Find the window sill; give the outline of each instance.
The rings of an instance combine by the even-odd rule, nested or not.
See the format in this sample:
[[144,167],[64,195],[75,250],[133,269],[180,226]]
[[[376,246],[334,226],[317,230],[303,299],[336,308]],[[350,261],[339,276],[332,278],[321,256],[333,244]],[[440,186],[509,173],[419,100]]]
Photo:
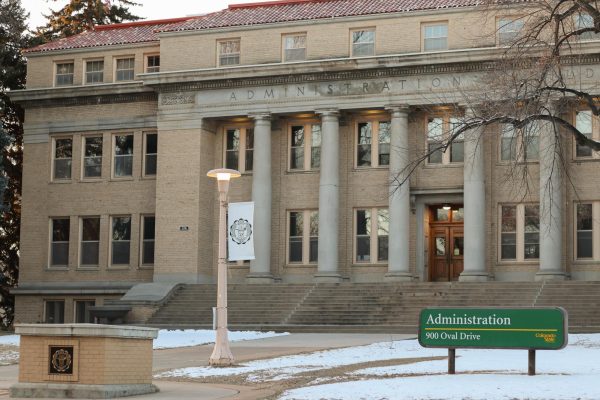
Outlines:
[[572,159],[572,163],[574,163],[578,164],[584,162],[582,163],[587,163],[596,161],[600,161],[600,157],[597,157],[592,156],[588,157],[582,157],[574,158]]
[[320,173],[320,170],[318,169],[312,169],[310,170],[288,170],[287,169],[286,174],[291,175],[304,175],[302,174],[316,175]]
[[73,183],[73,180],[71,179],[65,179],[59,180],[53,179],[48,183],[53,184],[68,184]]
[[156,180],[156,175],[143,175],[141,178],[141,180]]
[[107,269],[109,271],[119,271],[128,270],[130,269],[130,265],[109,265]]
[[46,269],[46,271],[69,271],[69,267],[67,266],[47,266]]
[[384,171],[389,170],[389,166],[387,165],[385,166],[378,166],[372,167],[374,166],[366,167],[361,167],[355,166],[352,171],[355,172],[366,172],[375,170],[378,171]]
[[366,267],[370,268],[375,267],[383,267],[387,268],[388,267],[388,263],[386,260],[385,262],[375,263],[367,262],[363,263],[355,262],[352,264],[351,265],[352,268],[362,267]]
[[526,261],[522,260],[507,260],[497,261],[496,266],[506,266],[525,265],[523,266],[539,265],[540,261],[539,259],[535,259]]
[[464,166],[464,162],[454,162],[452,163],[445,163],[447,164],[441,163],[431,164],[427,163],[424,165],[424,169],[429,169],[450,168],[463,168]]
[[98,183],[103,182],[103,181],[102,177],[98,177],[94,178],[83,178],[78,182],[83,183]]
[[150,270],[154,269],[154,264],[143,264],[138,266],[138,269],[143,270]]
[[125,182],[134,181],[134,177],[132,176],[129,176],[125,177],[113,177],[109,180],[112,182]]
[[77,267],[77,271],[97,271],[100,269],[99,265],[92,265],[90,266],[79,266]]
[[582,266],[593,265],[600,266],[600,260],[588,259],[576,259],[578,260],[573,260],[572,265],[573,266]]
[[291,269],[297,269],[306,268],[310,269],[317,268],[319,264],[315,263],[311,264],[295,263],[287,263],[285,266],[286,269],[290,268]]

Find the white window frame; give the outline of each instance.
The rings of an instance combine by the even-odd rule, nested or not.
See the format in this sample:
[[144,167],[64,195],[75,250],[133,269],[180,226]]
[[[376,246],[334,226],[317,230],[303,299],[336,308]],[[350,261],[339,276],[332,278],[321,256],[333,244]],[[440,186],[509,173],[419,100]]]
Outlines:
[[[153,214],[141,214],[140,217],[140,234],[139,257],[139,262],[140,268],[152,268],[156,261],[156,216]],[[144,239],[144,236],[146,223],[145,219],[149,217],[154,218],[155,224],[154,238],[152,240],[148,239]],[[154,259],[152,263],[144,263],[144,244],[148,242],[154,243],[154,250],[153,259]]]
[[[148,178],[156,178],[158,170],[153,174],[147,174],[146,168],[147,164],[147,160],[148,156],[155,156],[155,161],[156,169],[158,166],[157,160],[158,152],[158,133],[154,131],[149,132],[143,132],[143,155],[142,176]],[[156,135],[157,142],[157,146],[156,153],[147,153],[147,141],[148,135]]]
[[[316,167],[312,165],[312,153],[313,149],[322,147],[320,146],[313,146],[313,128],[318,125],[321,129],[321,142],[322,140],[322,124],[318,121],[301,121],[297,122],[289,122],[287,130],[287,143],[288,153],[287,172],[314,171],[318,171],[320,168],[320,164]],[[292,168],[292,128],[298,126],[302,126],[304,129],[304,145],[295,147],[302,147],[304,154],[302,168]]]
[[[109,219],[109,246],[108,263],[109,267],[117,269],[121,268],[125,269],[130,267],[132,264],[132,257],[133,253],[131,248],[132,244],[133,225],[134,219],[131,214],[124,214],[122,215],[111,215]],[[116,242],[129,242],[129,262],[125,264],[113,264],[113,231],[114,229],[113,222],[115,218],[130,218],[130,235],[129,240],[120,240]]]
[[[587,13],[574,13],[573,16],[573,26],[574,30],[578,30],[584,28],[593,27],[593,17]],[[587,32],[577,38],[581,41],[587,41],[596,40],[600,39],[600,33],[591,32]],[[580,24],[583,18],[587,17],[591,19],[587,21],[589,23]]]
[[[91,134],[89,135],[82,135],[81,156],[81,180],[97,180],[102,179],[102,171],[104,160],[105,151],[104,146],[104,134]],[[87,140],[91,138],[100,138],[102,145],[102,154],[99,156],[86,156],[86,148]],[[95,159],[100,158],[100,176],[86,176],[86,159]]]
[[[54,63],[53,86],[56,87],[62,87],[73,86],[74,84],[75,69],[74,68],[75,65],[74,60],[61,60]],[[68,65],[69,63],[72,67],[73,71],[67,74],[59,74],[58,70],[60,65]],[[72,82],[68,83],[58,84],[58,76],[68,76],[71,75],[71,81]]]
[[[353,263],[359,265],[386,265],[389,261],[389,211],[388,207],[358,207],[353,210]],[[370,211],[370,232],[369,236],[370,244],[369,260],[357,260],[357,244],[358,212],[361,211]],[[379,261],[379,236],[387,236],[388,240],[388,259]],[[388,235],[379,235],[379,211],[384,211],[387,213],[388,223]]]
[[[582,264],[596,262],[600,262],[600,200],[595,200],[587,201],[581,200],[573,203],[573,242],[573,261]],[[577,252],[578,245],[577,240],[578,231],[577,220],[577,209],[580,204],[592,204],[592,257],[579,258]]]
[[[114,60],[114,75],[113,73],[114,78],[114,82],[130,82],[134,80],[135,80],[135,55],[126,55],[128,56],[123,56],[115,57]],[[121,61],[125,61],[123,60],[133,60],[133,64],[131,68],[123,69],[119,69],[118,65],[120,60]],[[131,79],[119,79],[118,74],[121,71],[132,71],[132,75]]]
[[[379,136],[381,128],[380,126],[383,122],[389,124],[390,134],[390,156],[391,154],[391,120],[389,116],[383,113],[381,116],[373,118],[367,118],[357,119],[354,124],[354,168],[358,169],[389,168],[389,163],[380,165],[379,160],[380,143]],[[360,134],[359,126],[364,123],[371,124],[371,140],[370,159],[371,165],[359,165],[359,160],[358,153],[359,145],[364,146],[369,144],[359,144],[359,132]]]
[[[219,67],[223,67],[236,66],[241,65],[241,38],[237,38],[219,39],[216,41],[217,65]],[[227,43],[229,42],[238,42],[238,46],[239,50],[238,52],[226,53],[221,52],[222,48],[221,44]],[[237,63],[223,63],[223,58],[230,58],[235,59],[237,56]]]
[[[590,115],[591,121],[591,129],[590,136],[593,140],[600,141],[600,127],[599,122],[599,118],[593,115],[590,110],[575,110],[573,114],[573,123],[577,128],[577,117],[578,113],[585,113]],[[595,151],[590,148],[590,156],[578,156],[577,151],[578,145],[576,140],[573,136],[573,159],[578,161],[585,160],[600,160],[600,152]]]
[[[122,179],[127,180],[133,178],[135,162],[135,137],[136,135],[132,132],[125,132],[121,133],[116,133],[112,135],[111,142],[111,160],[112,158],[111,167],[111,178],[117,180]],[[116,155],[116,136],[133,136],[132,154],[128,155]],[[131,157],[132,161],[131,162],[131,175],[116,176],[115,171],[116,161],[117,157]]]
[[519,37],[521,33],[524,28],[524,21],[523,17],[519,16],[503,16],[497,18],[496,27],[496,42],[498,46],[508,46],[514,43]]
[[[372,57],[376,55],[376,27],[365,27],[363,28],[354,28],[350,30],[350,56],[354,58],[363,57]],[[373,37],[372,42],[354,42],[354,34],[360,32],[371,32]],[[355,49],[355,45],[365,45],[370,43],[372,47],[372,54],[361,54],[357,55]]]
[[246,159],[247,151],[251,150],[254,155],[254,146],[250,149],[246,149],[247,138],[248,134],[248,130],[252,130],[254,133],[254,126],[248,125],[227,125],[223,127],[223,162],[222,164],[224,168],[227,168],[227,135],[229,130],[240,130],[240,138],[239,147],[237,151],[238,161],[237,168],[232,168],[237,170],[241,173],[249,174],[252,173],[252,170],[246,170]]
[[[443,21],[437,21],[425,22],[421,24],[421,37],[422,35],[421,44],[421,48],[422,52],[430,52],[445,51],[449,49],[449,24],[447,20]],[[446,36],[440,36],[426,37],[427,28],[436,27],[439,26],[445,26],[446,30]],[[446,43],[445,48],[441,49],[427,49],[427,40],[434,40],[441,39],[446,38]]]
[[[317,252],[317,260],[313,261],[310,261],[310,242],[311,238],[316,238],[318,244],[318,209],[293,209],[287,211],[286,228],[286,259],[288,265],[316,265],[318,262],[318,249]],[[290,261],[290,230],[291,214],[293,213],[301,213],[303,216],[303,229],[302,242],[302,261]],[[317,236],[311,235],[310,228],[311,217],[316,212],[317,224]]]
[[[539,132],[536,127],[531,127],[532,130],[529,131],[529,139],[536,137],[537,139],[537,144],[538,148],[536,156],[532,158],[527,151],[528,147],[525,141],[525,135],[524,130],[520,129],[515,130],[510,124],[502,124],[499,126],[498,157],[499,162],[503,164],[508,164],[516,162],[519,163],[535,163],[539,162]],[[502,142],[504,138],[510,138],[506,133],[513,132],[512,139],[514,147],[514,156],[509,159],[503,159],[502,150],[503,146]]]
[[[105,60],[102,58],[98,59],[87,59],[83,61],[84,67],[84,81],[85,85],[92,85],[104,83],[105,79],[105,73],[104,75],[105,67]],[[88,71],[88,63],[93,63],[96,62],[102,62],[102,70],[100,71],[94,71],[92,72]],[[98,73],[101,72],[102,74],[102,78],[100,81],[96,82],[90,82],[88,79],[88,73]]]
[[[96,215],[97,216],[83,216],[79,217],[79,231],[78,244],[79,242],[78,251],[78,268],[87,269],[91,269],[98,268],[100,263],[100,245],[102,226],[102,222],[101,217]],[[88,241],[90,240],[84,242],[83,237],[83,219],[97,219],[99,223],[98,236],[98,240],[94,241]],[[97,243],[98,249],[98,263],[94,264],[83,264],[82,260],[83,256],[83,243]]]
[[[155,53],[151,54],[146,54],[144,57],[144,69],[145,73],[156,73],[160,72],[160,53]],[[150,66],[149,64],[150,58],[154,58],[152,57],[158,57],[159,61],[159,65],[157,66]]]
[[[534,206],[538,207],[538,219],[539,217],[539,203],[512,203],[498,203],[498,221],[497,254],[498,263],[504,264],[527,263],[539,263],[539,258],[525,258],[525,206]],[[502,259],[502,207],[508,207],[516,207],[516,259]],[[541,246],[541,232],[538,231],[538,247]]]
[[[283,62],[297,62],[306,61],[307,57],[307,32],[301,32],[299,33],[288,33],[282,35],[282,58]],[[298,37],[304,37],[304,47],[288,48],[288,39],[292,39]],[[296,59],[290,58],[288,55],[288,51],[296,50],[300,50],[304,50],[303,57]]]
[[[73,178],[74,140],[74,136],[53,136],[52,139],[52,153],[51,160],[52,158],[51,169],[51,181],[56,182],[70,182]],[[58,140],[67,140],[67,139],[71,141],[71,157],[59,158],[56,157],[56,145]],[[58,178],[55,176],[56,170],[56,164],[55,166],[57,160],[69,160],[71,161],[69,177],[67,178]]]
[[[427,117],[425,121],[425,151],[428,155],[430,151],[429,147],[431,144],[439,143],[441,147],[448,142],[454,133],[454,126],[460,123],[460,117],[449,114],[434,114]],[[426,163],[427,166],[436,166],[459,165],[464,164],[464,133],[461,133],[445,151],[440,150],[441,152],[441,162],[430,162],[430,154],[427,158]],[[433,140],[430,135],[429,123],[437,119],[441,120],[441,133],[438,140]],[[463,146],[463,160],[459,161],[453,161],[452,158],[453,147],[460,144]]]
[[[49,242],[48,253],[48,269],[68,269],[70,264],[70,255],[71,247],[70,243],[71,239],[71,221],[69,216],[58,216],[54,217],[49,217]],[[68,233],[69,239],[66,241],[59,241],[55,242],[53,239],[53,226],[54,220],[68,220]],[[53,243],[67,243],[67,264],[56,264],[56,265],[52,263],[53,249]]]

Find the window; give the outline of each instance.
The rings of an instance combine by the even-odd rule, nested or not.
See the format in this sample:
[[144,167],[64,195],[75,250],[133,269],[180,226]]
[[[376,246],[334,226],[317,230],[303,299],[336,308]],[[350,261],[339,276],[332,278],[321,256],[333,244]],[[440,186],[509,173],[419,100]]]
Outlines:
[[578,203],[576,206],[576,246],[575,259],[594,259],[593,242],[593,232],[594,228],[593,209],[593,203]]
[[288,262],[291,264],[295,263],[302,264],[313,264],[318,262],[318,211],[314,210],[305,210],[303,211],[289,211],[289,229]]
[[72,143],[72,138],[54,138],[54,152],[53,175],[54,180],[67,180],[71,179],[72,157],[72,152],[73,148]]
[[240,65],[240,39],[232,39],[230,40],[224,40],[218,42],[218,54],[219,66]]
[[123,177],[132,176],[133,160],[133,145],[134,137],[131,135],[115,135],[114,138],[115,149],[114,154],[114,174],[113,172],[114,177]]
[[60,324],[64,323],[64,309],[65,304],[64,300],[51,300],[53,301],[46,300],[44,310],[45,314],[44,319],[44,323],[53,324]]
[[509,124],[505,124],[501,126],[500,147],[500,161],[516,161],[520,162],[527,161],[535,161],[539,159],[539,130],[534,124],[522,129],[515,130],[513,126]]
[[56,86],[62,86],[73,85],[74,69],[74,62],[66,62],[64,63],[56,63]]
[[84,147],[83,178],[96,178],[101,177],[102,171],[102,160],[103,136],[95,136],[93,137],[83,137]]
[[367,263],[384,262],[388,261],[388,248],[389,218],[388,209],[380,208],[373,208],[369,209],[362,209],[356,210],[355,219],[355,261],[359,263],[363,262]]
[[135,60],[132,56],[131,58],[121,58],[116,60],[115,81],[129,81],[134,79],[134,68]]
[[371,56],[375,55],[375,29],[370,29],[368,30],[355,30],[351,31],[352,44],[351,51],[351,57],[358,57]]
[[446,21],[442,23],[430,23],[422,25],[423,43],[423,51],[440,51],[448,49],[448,25]]
[[[596,118],[592,116],[592,111],[587,110],[583,111],[576,111],[575,122],[576,129],[589,138],[594,138],[594,126],[596,125],[594,122]],[[575,157],[580,158],[593,157],[594,155],[591,148],[577,144],[575,140]]]
[[157,167],[157,133],[146,133],[145,136],[145,143],[144,176],[152,176],[156,175]]
[[99,266],[99,252],[100,230],[100,217],[86,217],[81,219],[81,229],[80,262],[80,266]]
[[160,55],[150,55],[146,57],[146,72],[149,73],[153,73],[160,72]]
[[356,167],[379,167],[389,165],[391,137],[391,127],[389,121],[368,121],[357,123]]
[[283,58],[284,62],[297,61],[301,61],[306,60],[306,34],[295,34],[293,35],[287,35],[283,36],[283,45],[284,51]]
[[78,300],[73,303],[75,303],[75,323],[92,323],[94,322],[91,317],[89,308],[95,306],[95,300]]
[[321,125],[311,124],[306,124],[302,125],[292,125],[290,128],[290,157],[289,170],[305,170],[318,169],[320,165],[321,127]]
[[142,240],[142,253],[141,257],[143,265],[150,265],[154,264],[155,242],[155,216],[142,216],[142,233],[143,231]]
[[427,121],[427,142],[428,164],[438,164],[461,163],[464,161],[464,136],[462,133],[454,139],[449,146],[449,150],[444,151],[444,147],[455,133],[459,123],[458,118],[445,116],[441,117],[430,117]]
[[226,128],[225,131],[226,140],[225,153],[225,167],[243,172],[247,172],[252,171],[253,163],[253,139],[254,137],[252,128]]
[[[586,13],[579,13],[574,15],[574,30],[578,30],[588,28],[594,28],[594,20],[592,16]],[[580,40],[591,40],[598,39],[600,36],[598,33],[591,31],[585,32],[578,36]]]
[[131,216],[112,217],[112,232],[111,265],[128,265],[130,262],[130,250],[131,228]]
[[102,83],[103,81],[104,60],[93,60],[91,61],[86,61],[86,84]]
[[497,37],[499,46],[510,45],[516,41],[519,37],[524,26],[524,20],[520,18],[510,18],[507,17],[498,19]]
[[540,234],[539,221],[539,205],[519,204],[517,205],[500,205],[500,260],[505,261],[514,261],[519,262],[539,259],[539,238]]
[[70,226],[70,219],[68,218],[55,218],[51,220],[51,238],[50,261],[50,267],[67,267],[69,259],[69,248]]

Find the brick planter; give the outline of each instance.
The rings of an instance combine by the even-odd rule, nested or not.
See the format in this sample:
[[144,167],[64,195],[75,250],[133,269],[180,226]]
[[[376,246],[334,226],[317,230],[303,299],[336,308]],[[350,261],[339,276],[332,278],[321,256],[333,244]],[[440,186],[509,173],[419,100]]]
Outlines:
[[16,333],[21,335],[20,349],[19,382],[10,388],[11,397],[58,398],[110,398],[152,393],[158,390],[152,383],[152,359],[153,339],[157,337],[158,331],[152,328],[87,324],[24,324],[16,326]]

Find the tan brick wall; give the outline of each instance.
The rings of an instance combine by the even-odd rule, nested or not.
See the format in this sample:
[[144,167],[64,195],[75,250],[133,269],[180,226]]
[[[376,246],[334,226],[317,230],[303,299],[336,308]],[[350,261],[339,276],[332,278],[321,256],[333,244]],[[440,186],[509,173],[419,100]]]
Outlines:
[[[39,336],[21,336],[19,382],[39,383],[54,382],[67,382],[88,385],[102,385],[109,384],[113,385],[128,384],[151,384],[152,378],[152,340],[144,339],[101,338],[87,337],[58,338]],[[50,345],[74,345],[74,375],[49,375],[49,349]]]
[[150,54],[156,54],[160,52],[160,48],[158,44],[140,47],[128,45],[110,49],[104,48],[94,48],[84,51],[61,52],[60,54],[56,54],[56,52],[40,55],[33,53],[28,57],[27,70],[27,89],[46,88],[55,87],[55,64],[65,62],[74,62],[74,67],[73,86],[81,85],[85,84],[85,67],[86,61],[93,60],[104,60],[104,66],[103,83],[110,83],[115,81],[114,72],[116,65],[116,59],[120,58],[135,57],[134,69],[135,75],[143,73],[145,70],[146,56]]

